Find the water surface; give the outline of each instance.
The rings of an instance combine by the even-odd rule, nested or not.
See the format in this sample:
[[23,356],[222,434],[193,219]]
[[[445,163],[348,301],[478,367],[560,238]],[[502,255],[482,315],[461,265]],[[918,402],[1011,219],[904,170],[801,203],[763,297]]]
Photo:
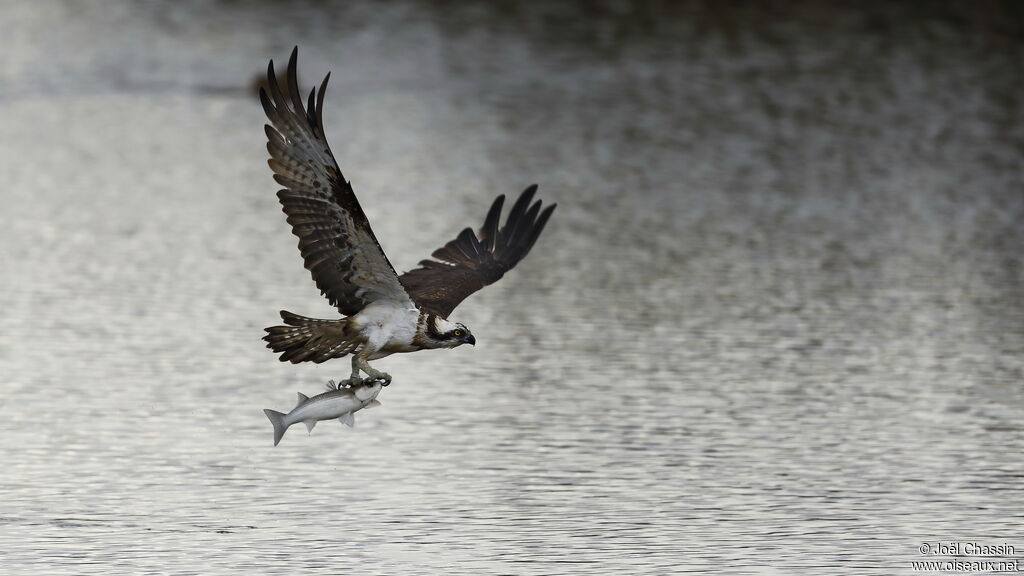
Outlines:
[[[524,10],[503,2],[473,9],[440,2],[326,4],[46,2],[6,7],[7,40],[0,66],[0,174],[4,174],[0,359],[5,401],[0,427],[0,561],[9,573],[452,573],[905,573],[924,541],[1010,542],[1023,551],[1024,195],[1021,65],[1024,47],[1012,13],[852,10],[621,6],[587,10],[562,2]],[[347,362],[283,366],[258,340],[281,308],[328,318],[332,312],[303,270],[267,168],[262,112],[249,88],[271,57],[283,62],[297,43],[306,87],[332,69],[325,124],[333,148],[395,266],[406,270],[465,226],[479,224],[492,198],[534,184],[560,208],[531,256],[501,282],[471,298],[453,316],[473,328],[478,346],[380,360],[396,380],[351,431],[325,421],[309,436],[292,429],[276,449],[262,408],[290,409],[297,390],[310,394],[347,372]]]

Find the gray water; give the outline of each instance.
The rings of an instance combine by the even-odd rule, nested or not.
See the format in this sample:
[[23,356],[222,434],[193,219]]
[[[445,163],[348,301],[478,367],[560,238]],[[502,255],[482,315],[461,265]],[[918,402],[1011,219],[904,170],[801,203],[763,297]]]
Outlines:
[[[4,4],[0,76],[0,266],[0,376],[4,397],[0,431],[0,572],[12,574],[338,574],[910,573],[922,542],[1010,543],[1024,557],[1024,81],[1024,25],[1011,4],[825,10],[808,4],[773,9],[741,4],[711,10],[692,3],[582,8],[572,4],[463,6],[449,3],[141,3],[49,1]],[[533,253],[501,282],[469,299],[453,316],[473,328],[478,346],[392,357],[375,363],[396,378],[352,431],[325,421],[310,435],[293,428],[276,449],[262,408],[284,409],[347,372],[347,360],[296,366],[279,363],[259,339],[282,308],[322,318],[333,314],[304,271],[265,163],[264,117],[250,87],[272,57],[281,62],[300,44],[300,79],[306,88],[333,70],[325,105],[328,138],[392,262],[406,270],[465,226],[479,224],[493,196],[540,183],[541,197],[560,206]]]

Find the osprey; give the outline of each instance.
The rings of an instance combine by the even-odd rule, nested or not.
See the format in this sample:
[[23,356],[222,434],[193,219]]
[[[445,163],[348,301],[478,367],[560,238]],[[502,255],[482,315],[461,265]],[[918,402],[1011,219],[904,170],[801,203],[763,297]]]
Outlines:
[[352,354],[352,374],[342,385],[361,384],[360,370],[372,380],[390,381],[392,376],[371,367],[367,362],[396,353],[476,344],[474,336],[466,326],[447,318],[467,296],[498,280],[528,254],[554,210],[554,204],[541,211],[542,201],[533,201],[537,186],[529,186],[514,204],[503,226],[499,226],[505,195],[495,198],[478,233],[467,227],[452,240],[431,254],[436,260],[421,260],[418,268],[398,275],[380,246],[352,188],[342,174],[325,138],[322,111],[329,73],[318,90],[311,90],[305,108],[297,87],[297,46],[291,54],[287,74],[287,96],[275,76],[273,61],[268,66],[267,89],[260,88],[260,101],[271,124],[265,126],[273,178],[285,188],[277,193],[298,244],[305,265],[322,294],[346,317],[334,320],[308,318],[286,311],[279,312],[286,325],[265,328],[267,347],[280,354],[281,361],[318,363]]

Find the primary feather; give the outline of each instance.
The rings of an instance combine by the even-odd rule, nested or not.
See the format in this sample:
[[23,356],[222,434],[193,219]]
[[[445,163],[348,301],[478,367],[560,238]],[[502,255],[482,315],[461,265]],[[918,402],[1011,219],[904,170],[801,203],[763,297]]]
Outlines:
[[418,306],[445,318],[468,296],[486,286],[495,282],[527,255],[541,233],[557,205],[552,205],[541,211],[542,201],[532,202],[538,186],[534,185],[525,189],[513,206],[503,227],[498,228],[505,195],[497,196],[488,212],[478,236],[471,228],[464,228],[457,237],[432,253],[433,260],[422,260],[419,268],[403,273],[399,278],[406,291]]

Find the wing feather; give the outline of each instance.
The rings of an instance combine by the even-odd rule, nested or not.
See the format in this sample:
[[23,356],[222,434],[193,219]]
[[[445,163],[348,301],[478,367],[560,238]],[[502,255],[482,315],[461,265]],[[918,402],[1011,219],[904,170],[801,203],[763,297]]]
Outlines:
[[265,128],[270,156],[268,163],[274,174],[274,180],[285,188],[277,193],[293,232],[299,239],[298,245],[306,268],[323,295],[344,315],[353,315],[373,301],[388,299],[411,304],[409,298],[375,236],[350,184],[345,179],[329,147],[324,133],[322,113],[325,93],[330,74],[325,77],[319,88],[311,91],[304,105],[297,85],[297,47],[290,56],[286,78],[288,95],[283,94],[271,60],[267,73],[267,90],[260,88],[260,101],[270,123]]
[[488,212],[482,230],[483,242],[487,250],[493,252],[496,246],[498,227],[505,196],[502,194],[497,197]]
[[542,210],[542,201],[532,201],[538,187],[534,185],[525,189],[513,206],[503,227],[499,227],[505,196],[501,195],[496,198],[489,209],[478,234],[466,227],[452,240],[432,253],[433,260],[422,260],[416,269],[406,272],[399,279],[414,302],[430,312],[446,317],[467,297],[482,288],[497,281],[527,255],[548,221],[556,206],[552,205]]

